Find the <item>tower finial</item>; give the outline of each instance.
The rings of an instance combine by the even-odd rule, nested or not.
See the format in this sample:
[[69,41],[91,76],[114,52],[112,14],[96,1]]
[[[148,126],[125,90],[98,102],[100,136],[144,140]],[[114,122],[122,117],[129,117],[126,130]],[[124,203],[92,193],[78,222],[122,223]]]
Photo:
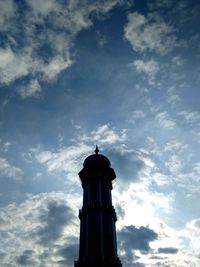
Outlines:
[[96,147],[94,151],[97,156],[99,152],[99,149],[97,145],[96,146]]

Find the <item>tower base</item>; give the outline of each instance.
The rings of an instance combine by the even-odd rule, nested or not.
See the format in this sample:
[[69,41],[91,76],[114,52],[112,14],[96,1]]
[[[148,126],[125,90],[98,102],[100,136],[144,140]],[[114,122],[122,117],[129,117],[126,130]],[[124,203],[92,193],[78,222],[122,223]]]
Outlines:
[[122,267],[121,260],[120,262],[119,258],[116,258],[116,259],[108,261],[87,260],[83,261],[75,261],[74,266],[75,267]]

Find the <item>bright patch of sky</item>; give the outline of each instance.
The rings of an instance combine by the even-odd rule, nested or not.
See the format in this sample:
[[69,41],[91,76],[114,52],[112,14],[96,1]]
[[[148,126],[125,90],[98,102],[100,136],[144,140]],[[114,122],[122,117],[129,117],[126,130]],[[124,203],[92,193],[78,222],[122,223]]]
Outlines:
[[0,240],[0,259],[2,267],[11,266],[46,266],[71,267],[78,254],[79,221],[77,216],[78,210],[82,204],[82,190],[78,175],[85,157],[93,153],[94,148],[97,143],[102,153],[108,156],[117,175],[113,191],[113,200],[118,216],[117,226],[119,255],[124,267],[137,266],[200,267],[200,212],[199,198],[200,194],[200,158],[199,154],[200,122],[199,90],[200,74],[200,45],[199,18],[200,4],[196,1],[155,0],[149,1],[99,0],[47,0],[43,1],[27,0],[0,0],[0,171]]

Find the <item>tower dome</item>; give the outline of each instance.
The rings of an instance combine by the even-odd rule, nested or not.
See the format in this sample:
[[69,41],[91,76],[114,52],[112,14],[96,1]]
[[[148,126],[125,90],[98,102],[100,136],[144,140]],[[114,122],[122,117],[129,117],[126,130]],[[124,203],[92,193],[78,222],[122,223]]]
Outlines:
[[98,154],[99,152],[99,150],[97,146],[96,145],[95,154],[93,154],[87,157],[84,162],[83,165],[84,168],[91,168],[106,167],[110,168],[111,165],[109,159],[103,155],[102,154]]

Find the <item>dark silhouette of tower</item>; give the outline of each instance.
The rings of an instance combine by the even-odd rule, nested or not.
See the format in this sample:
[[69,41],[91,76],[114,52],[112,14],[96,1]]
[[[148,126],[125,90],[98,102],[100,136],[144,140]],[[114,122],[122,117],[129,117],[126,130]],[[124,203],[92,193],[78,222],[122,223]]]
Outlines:
[[115,211],[112,205],[112,198],[111,194],[112,186],[112,182],[116,177],[114,170],[111,167],[110,161],[103,155],[100,154],[97,146],[94,154],[86,158],[83,164],[83,169],[78,173],[81,180],[83,189],[83,206],[81,210],[79,210],[80,226],[80,235],[79,258],[75,263],[75,267],[123,267],[117,255],[117,248],[115,222],[117,220]]

